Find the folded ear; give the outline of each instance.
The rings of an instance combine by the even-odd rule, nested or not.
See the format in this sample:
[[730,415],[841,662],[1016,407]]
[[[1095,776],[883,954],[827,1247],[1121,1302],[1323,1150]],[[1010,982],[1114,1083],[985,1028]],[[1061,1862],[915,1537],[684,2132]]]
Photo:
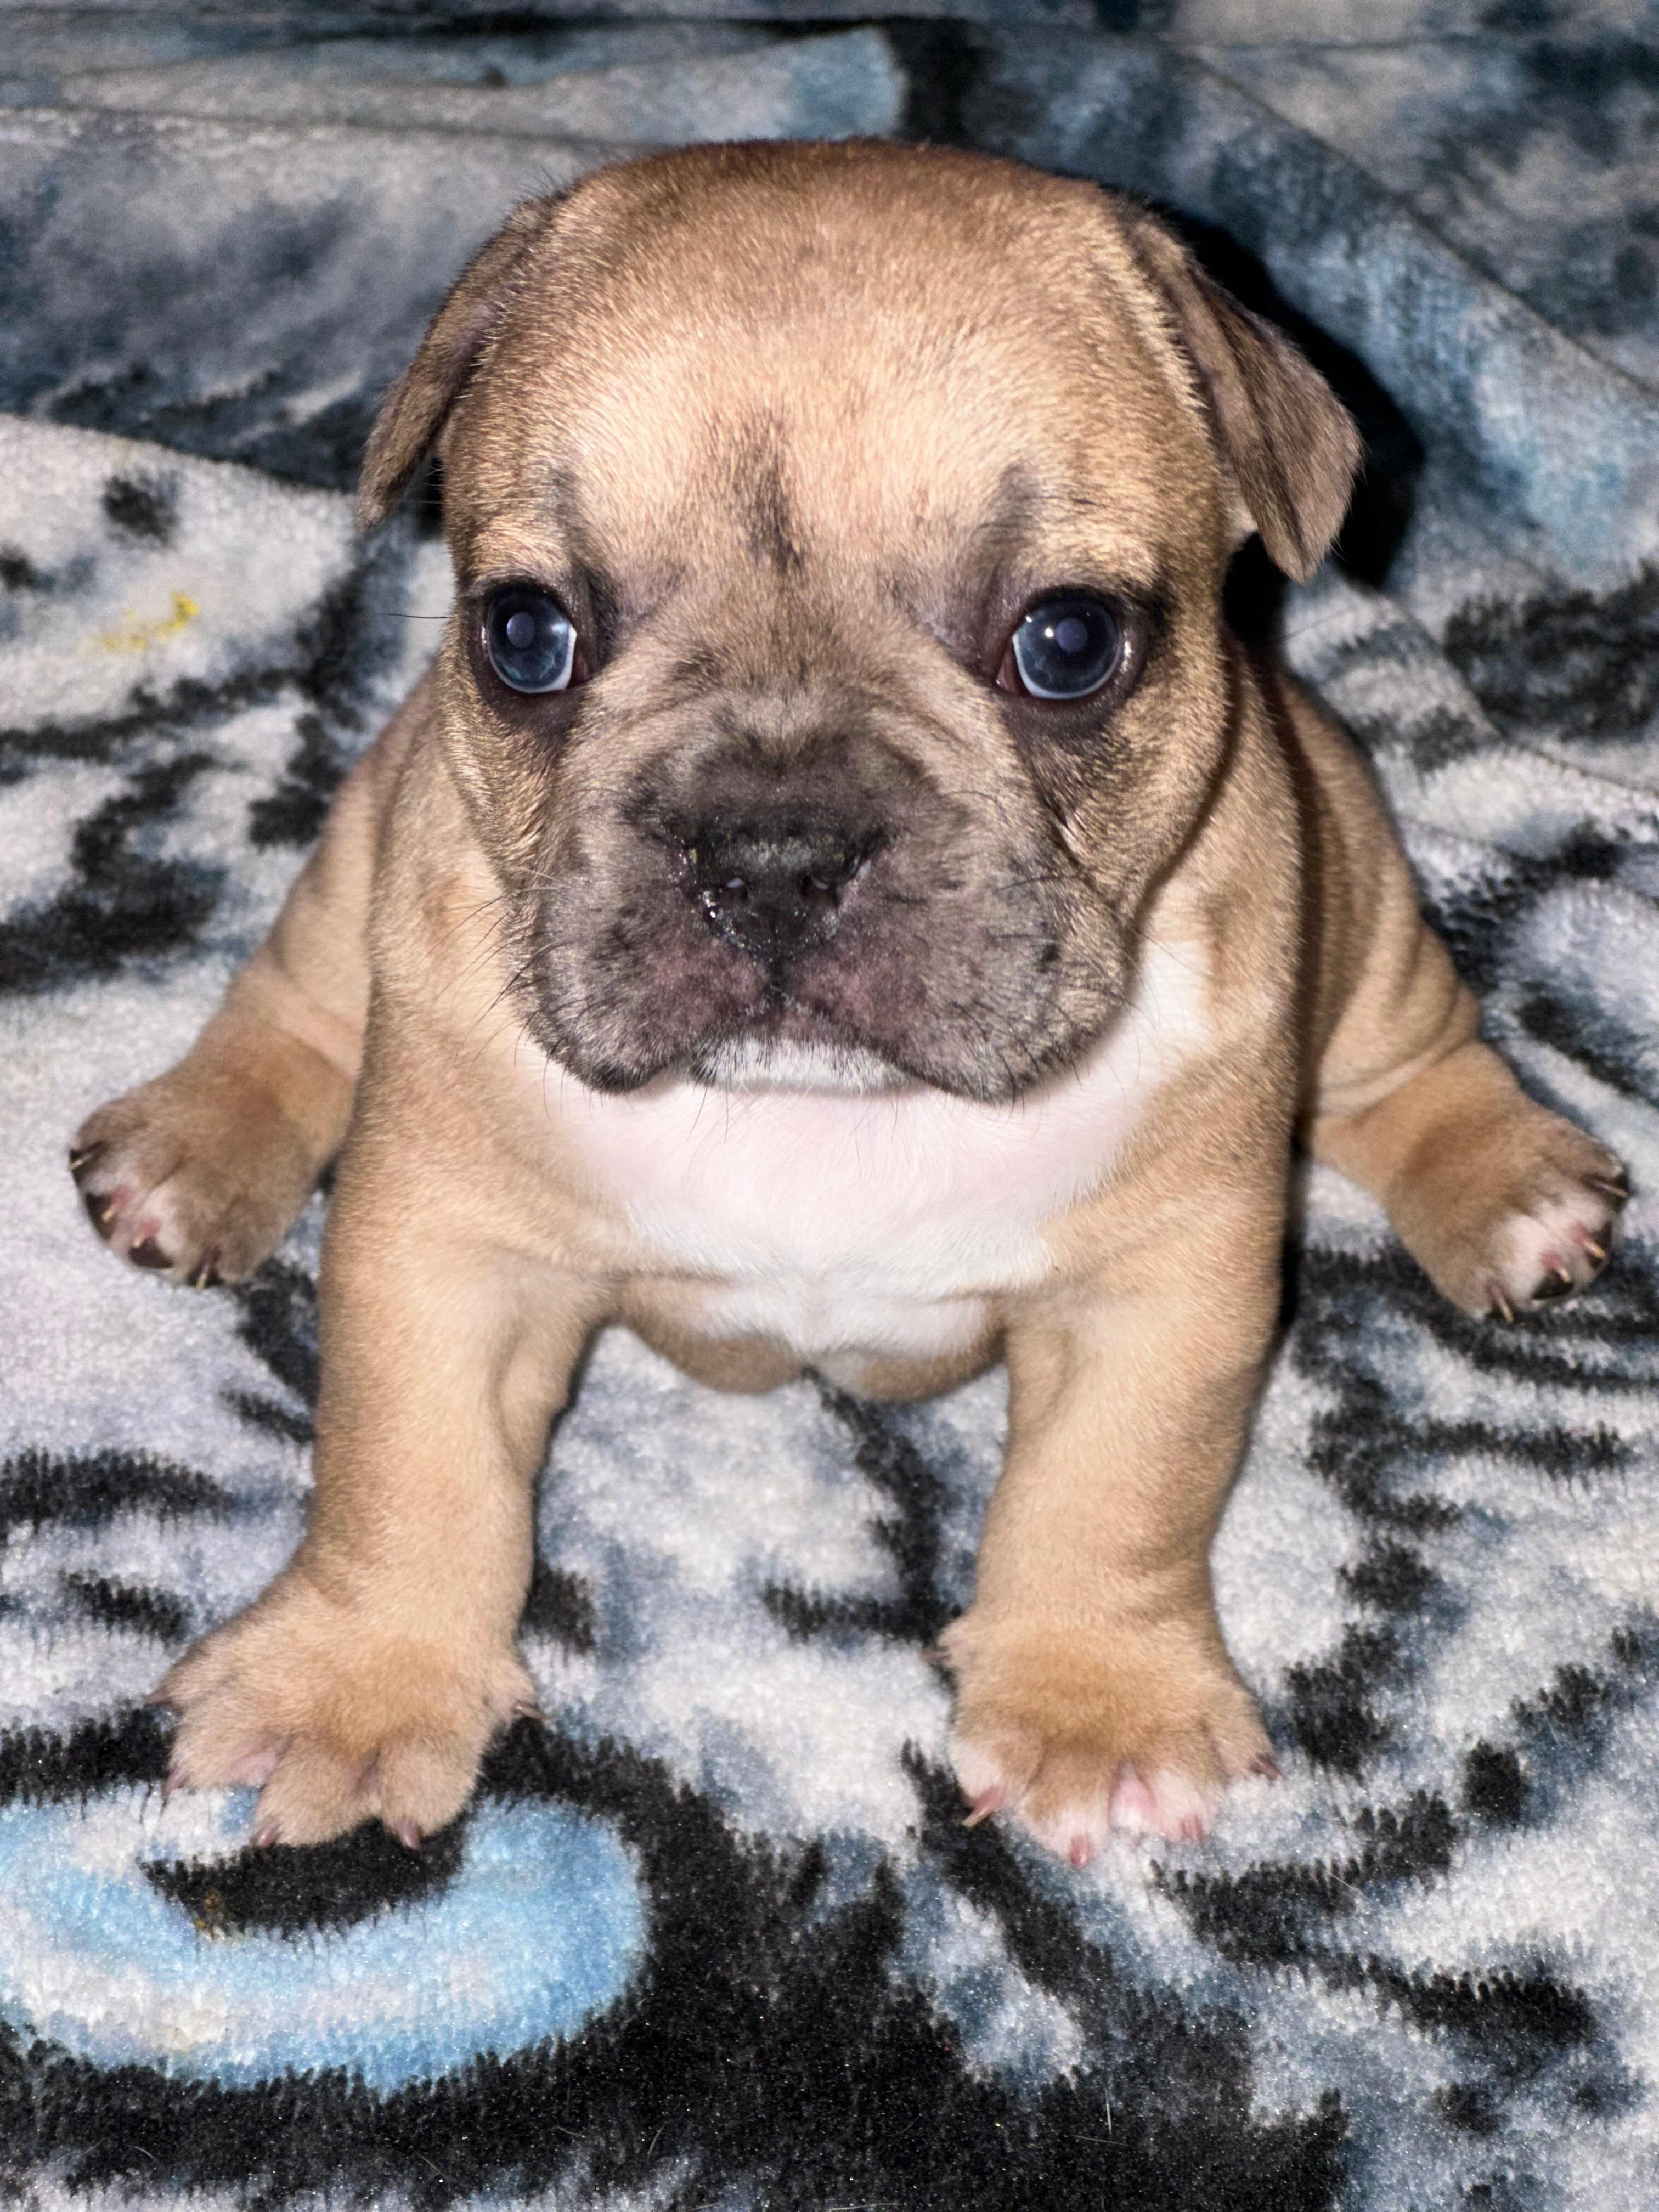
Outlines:
[[1247,531],[1254,526],[1277,567],[1299,581],[1311,576],[1343,522],[1363,448],[1353,422],[1321,376],[1282,331],[1248,311],[1208,276],[1179,239],[1143,210],[1132,209],[1124,222],[1139,266],[1160,296],[1165,324],[1187,366],[1207,421],[1218,461],[1237,490]]
[[356,519],[359,530],[371,531],[386,520],[437,436],[509,299],[523,264],[567,195],[562,191],[521,204],[463,271],[436,313],[413,362],[383,400],[368,441],[356,493]]

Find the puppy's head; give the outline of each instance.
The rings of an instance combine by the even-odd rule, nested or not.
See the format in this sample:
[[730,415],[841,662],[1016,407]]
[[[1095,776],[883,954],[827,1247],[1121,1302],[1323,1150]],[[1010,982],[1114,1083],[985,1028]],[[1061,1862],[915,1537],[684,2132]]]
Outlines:
[[631,1088],[659,1075],[860,1086],[915,1079],[976,1098],[1006,1099],[1073,1060],[1123,1004],[1143,902],[1190,838],[1224,755],[1234,708],[1218,604],[1228,556],[1253,528],[1292,575],[1309,574],[1341,520],[1358,449],[1347,417],[1292,347],[1221,294],[1152,218],[1092,189],[969,155],[857,143],[696,149],[598,173],[566,196],[522,208],[461,279],[378,422],[363,471],[362,519],[380,520],[430,446],[439,447],[459,600],[440,660],[441,725],[478,835],[501,881],[523,1018],[549,1054],[599,1087]]

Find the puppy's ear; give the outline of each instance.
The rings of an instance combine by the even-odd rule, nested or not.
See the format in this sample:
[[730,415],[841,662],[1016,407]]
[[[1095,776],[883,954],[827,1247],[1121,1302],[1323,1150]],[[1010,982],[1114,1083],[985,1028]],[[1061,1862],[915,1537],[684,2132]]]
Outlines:
[[441,304],[413,362],[382,401],[367,447],[356,496],[356,520],[359,531],[371,531],[385,520],[434,441],[512,295],[515,276],[567,195],[562,191],[521,205],[466,267]]
[[1254,526],[1278,568],[1300,582],[1311,575],[1341,526],[1363,449],[1352,419],[1299,350],[1277,328],[1246,310],[1205,272],[1185,246],[1154,218],[1134,208],[1126,212],[1125,228],[1139,267],[1160,296],[1167,325],[1193,377],[1220,462],[1242,501],[1245,532]]

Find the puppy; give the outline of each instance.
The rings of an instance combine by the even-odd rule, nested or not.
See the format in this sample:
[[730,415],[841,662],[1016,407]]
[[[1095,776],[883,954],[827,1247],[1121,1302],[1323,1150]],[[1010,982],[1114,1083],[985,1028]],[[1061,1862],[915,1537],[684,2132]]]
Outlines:
[[174,1666],[156,1696],[177,1709],[176,1784],[260,1785],[256,1841],[310,1842],[376,1816],[411,1847],[460,1811],[490,1735],[534,1696],[514,1638],[532,1565],[532,1486],[584,1344],[616,1319],[714,1385],[757,1390],[812,1367],[878,1398],[936,1392],[1005,1358],[1010,1434],[967,1611],[944,1639],[957,1693],[951,1747],[965,1796],[1082,1863],[1113,1828],[1198,1835],[1233,1778],[1273,1771],[1271,1748],[1216,1624],[1206,1558],[1274,1330],[1292,1135],[1377,1194],[1422,1267],[1460,1308],[1504,1318],[1586,1283],[1602,1264],[1626,1186],[1610,1153],[1521,1094],[1434,936],[1360,762],[1304,696],[1249,660],[1223,624],[1223,575],[1249,532],[1292,577],[1310,574],[1341,521],[1359,448],[1346,413],[1287,340],[1227,298],[1150,215],[1094,189],[964,153],[848,143],[697,148],[609,169],[518,211],[460,278],[373,431],[359,507],[372,528],[435,449],[459,600],[432,670],[348,780],[273,931],[182,1063],[88,1119],[70,1161],[99,1231],[135,1263],[194,1284],[241,1276],[270,1252],[337,1152],[320,1285],[323,1377],[311,1517],[296,1558],[254,1604]]

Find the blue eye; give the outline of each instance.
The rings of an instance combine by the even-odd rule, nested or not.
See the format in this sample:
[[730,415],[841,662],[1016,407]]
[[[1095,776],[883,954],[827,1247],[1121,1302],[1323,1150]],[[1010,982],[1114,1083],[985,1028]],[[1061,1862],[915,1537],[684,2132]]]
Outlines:
[[1127,645],[1122,619],[1101,600],[1083,595],[1069,595],[1042,603],[1029,612],[1014,633],[1009,648],[1020,684],[1030,696],[1046,700],[1076,700],[1101,689],[1121,667]]
[[570,684],[574,665],[576,640],[574,626],[556,599],[529,585],[507,585],[489,594],[483,613],[483,643],[491,666],[501,681],[516,692],[535,695],[564,690]]

